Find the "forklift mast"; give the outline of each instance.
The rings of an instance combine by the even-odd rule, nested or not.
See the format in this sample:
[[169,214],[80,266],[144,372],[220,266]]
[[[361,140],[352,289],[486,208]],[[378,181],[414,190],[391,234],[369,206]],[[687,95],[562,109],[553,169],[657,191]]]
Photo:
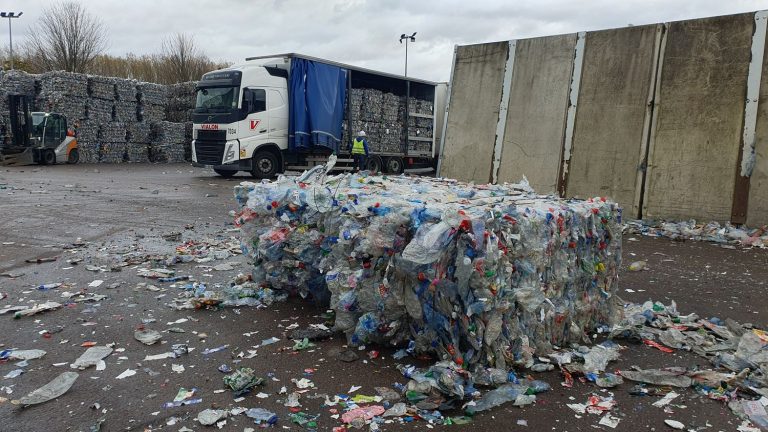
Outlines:
[[19,94],[9,94],[9,108],[11,132],[11,146],[14,148],[22,148],[29,147],[31,142],[32,121],[27,99],[25,95]]

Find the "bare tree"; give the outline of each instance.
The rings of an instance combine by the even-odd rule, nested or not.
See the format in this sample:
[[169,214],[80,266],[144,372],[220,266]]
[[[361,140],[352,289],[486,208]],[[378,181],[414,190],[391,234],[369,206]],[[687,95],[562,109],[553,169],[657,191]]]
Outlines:
[[166,63],[167,70],[163,72],[167,74],[166,80],[170,82],[185,82],[199,79],[202,74],[210,62],[207,57],[202,54],[196,45],[193,36],[185,33],[177,33],[172,36],[168,37],[163,41],[161,54]]
[[36,25],[30,29],[28,47],[33,61],[40,70],[63,70],[82,73],[87,72],[90,65],[96,57],[106,48],[107,40],[106,28],[100,19],[92,15],[78,2],[69,0],[54,4],[44,11]]

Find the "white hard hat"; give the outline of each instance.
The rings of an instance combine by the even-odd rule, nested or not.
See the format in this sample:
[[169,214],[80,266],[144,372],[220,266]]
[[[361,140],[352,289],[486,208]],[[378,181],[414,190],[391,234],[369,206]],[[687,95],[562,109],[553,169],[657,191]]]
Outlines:
[[365,131],[360,131],[358,134],[358,136],[365,137],[366,135]]

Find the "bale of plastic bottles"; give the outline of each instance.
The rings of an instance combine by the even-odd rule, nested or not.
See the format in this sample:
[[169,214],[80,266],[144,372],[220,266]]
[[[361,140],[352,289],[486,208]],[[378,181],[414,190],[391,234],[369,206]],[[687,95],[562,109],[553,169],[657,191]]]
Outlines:
[[318,169],[293,178],[283,177],[272,183],[243,183],[234,189],[240,208],[235,221],[241,226],[243,251],[253,260],[253,281],[277,291],[297,294],[319,302],[328,302],[335,313],[335,329],[344,332],[352,345],[372,343],[406,346],[414,354],[429,354],[464,365],[487,365],[502,368],[532,363],[534,356],[544,355],[571,342],[583,342],[590,331],[613,320],[612,293],[616,288],[621,256],[621,209],[617,204],[603,199],[565,200],[535,194],[527,184],[471,185],[452,180],[404,176],[394,177],[345,174],[330,176]]

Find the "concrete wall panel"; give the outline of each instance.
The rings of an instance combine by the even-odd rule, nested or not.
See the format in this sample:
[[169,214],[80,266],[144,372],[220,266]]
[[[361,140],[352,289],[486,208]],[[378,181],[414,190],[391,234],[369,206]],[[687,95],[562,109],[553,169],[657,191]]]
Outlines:
[[656,109],[656,125],[651,142],[643,217],[677,218],[726,221],[730,219],[737,160],[740,148],[746,84],[753,25],[753,13],[670,23],[660,79],[660,95]]
[[759,98],[755,142],[755,166],[750,180],[749,199],[747,217],[747,226],[754,227],[768,224],[768,43],[766,45],[763,61]]
[[598,196],[607,196],[623,205],[626,216],[631,216],[631,210],[636,200],[637,172],[643,156],[644,129],[648,98],[654,73],[656,38],[662,27],[655,25],[608,30],[588,33],[586,37],[585,56],[573,138],[572,155],[570,160],[566,196],[584,198]]
[[534,189],[540,193],[555,193],[561,156],[571,74],[576,38],[576,34],[565,35],[518,40],[517,44],[499,175],[499,182],[517,182],[525,175]]
[[441,163],[441,176],[480,183],[488,183],[490,179],[496,128],[505,65],[508,55],[509,45],[507,41],[477,45],[459,46],[457,49],[451,88],[450,107],[445,137],[444,152]]

